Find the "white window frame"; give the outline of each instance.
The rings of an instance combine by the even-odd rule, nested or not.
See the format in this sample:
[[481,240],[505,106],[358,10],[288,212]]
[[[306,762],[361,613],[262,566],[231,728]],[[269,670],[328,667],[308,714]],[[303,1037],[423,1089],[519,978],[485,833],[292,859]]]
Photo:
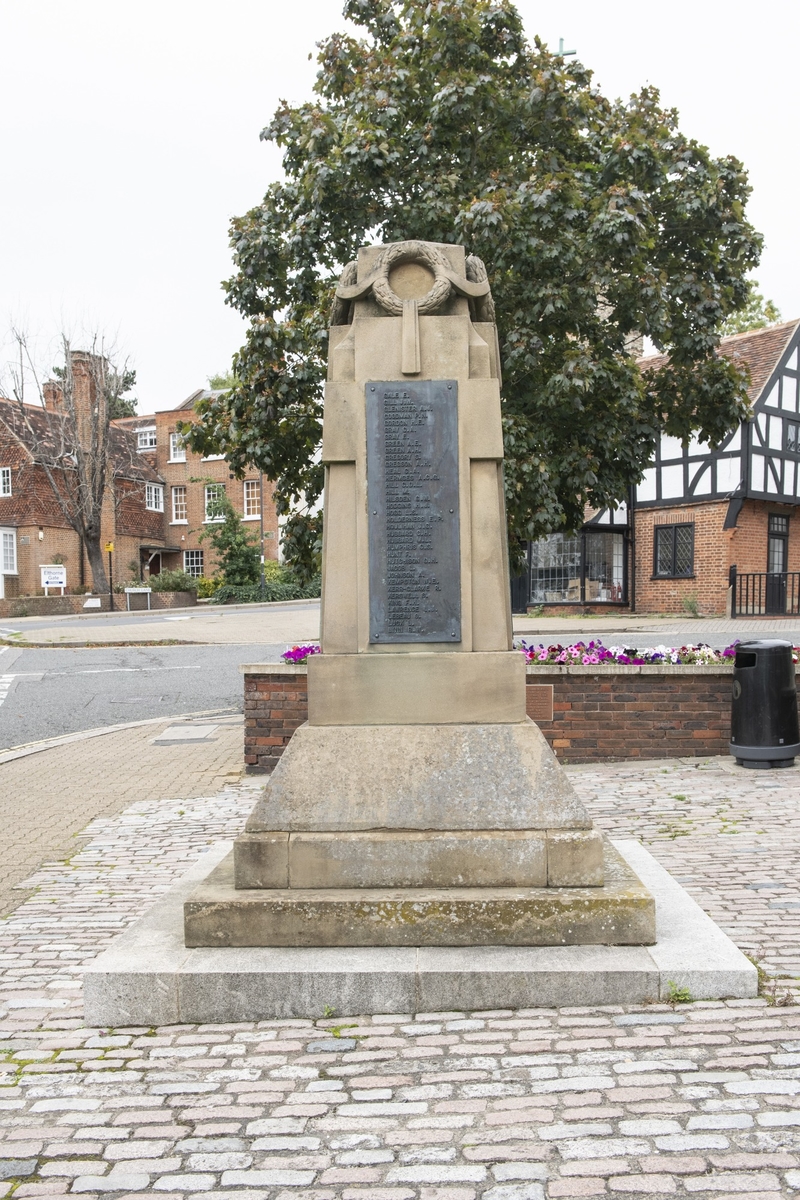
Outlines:
[[[204,565],[204,555],[203,550],[193,549],[183,551],[183,568],[185,573],[193,578],[198,578],[203,575]],[[199,556],[199,572],[195,573],[194,566],[197,564],[190,564],[189,560],[189,556]]]
[[[184,485],[176,485],[171,487],[171,524],[188,524],[188,488]],[[181,517],[176,516],[176,492],[183,492],[183,502],[182,507],[185,515]]]
[[[17,559],[16,530],[12,528],[0,528],[0,573],[4,575],[17,575]],[[6,556],[10,546],[10,556]]]
[[11,467],[0,467],[0,497],[6,498],[12,496],[12,471]]
[[[260,501],[261,491],[259,484],[259,480],[245,480],[243,484],[243,520],[248,521],[260,520],[261,516],[261,505]],[[252,496],[255,500],[255,506],[258,511],[251,511],[252,503]],[[251,497],[248,496],[248,487],[250,487]]]
[[178,432],[171,432],[169,436],[169,462],[186,462],[186,447],[182,435]]
[[160,484],[146,483],[145,504],[147,511],[164,512],[164,487]]
[[[146,450],[155,449],[157,445],[156,425],[144,427],[137,430],[137,448],[140,450]],[[143,440],[145,435],[147,435],[147,440]]]
[[226,490],[225,485],[221,483],[215,483],[211,484],[206,484],[204,490],[204,523],[218,523],[224,521],[224,516],[220,515],[215,517],[210,517],[209,514],[210,505],[217,499],[220,491],[225,492]]
[[202,456],[201,461],[205,462],[210,461],[223,460],[226,456],[223,454],[211,454]]

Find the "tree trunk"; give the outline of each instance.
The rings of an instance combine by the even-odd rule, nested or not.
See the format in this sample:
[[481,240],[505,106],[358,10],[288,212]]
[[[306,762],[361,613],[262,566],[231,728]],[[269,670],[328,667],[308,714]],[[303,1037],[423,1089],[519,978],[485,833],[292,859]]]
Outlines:
[[93,578],[93,588],[96,594],[107,594],[109,590],[109,584],[106,574],[103,552],[101,548],[99,538],[92,538],[86,537],[85,546]]

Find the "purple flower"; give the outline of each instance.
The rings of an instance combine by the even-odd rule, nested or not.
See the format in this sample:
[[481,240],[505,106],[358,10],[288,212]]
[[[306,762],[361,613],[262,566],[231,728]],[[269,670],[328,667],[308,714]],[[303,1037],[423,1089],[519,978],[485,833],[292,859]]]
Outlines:
[[285,662],[296,665],[301,665],[307,662],[309,656],[316,654],[321,653],[321,647],[317,644],[311,645],[296,645],[283,653],[281,657]]

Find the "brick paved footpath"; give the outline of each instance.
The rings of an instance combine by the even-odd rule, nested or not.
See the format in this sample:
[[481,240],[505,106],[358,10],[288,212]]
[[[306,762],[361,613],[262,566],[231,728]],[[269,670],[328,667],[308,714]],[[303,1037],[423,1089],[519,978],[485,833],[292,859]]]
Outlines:
[[[46,865],[27,882],[39,889],[0,926],[0,1132],[0,1195],[233,1200],[527,1200],[581,1196],[741,1198],[764,1200],[800,1195],[800,1006],[783,1006],[792,979],[774,981],[776,1004],[757,1001],[468,1013],[402,1014],[234,1025],[98,1030],[82,1026],[80,989],[81,968],[176,878],[207,846],[240,830],[260,781],[249,778],[214,795],[142,801],[92,822],[87,845],[67,863]],[[616,832],[639,835],[744,948],[759,946],[764,962],[782,975],[796,974],[799,894],[796,865],[800,772],[737,772],[726,759],[575,768],[569,771],[601,825]]]
[[[238,778],[241,772],[242,717],[238,716],[205,717],[193,722],[176,717],[158,722],[148,722],[91,737],[66,738],[53,748],[0,762],[0,918],[27,898],[19,885],[45,860],[70,858],[80,846],[84,829],[95,816],[117,814],[136,800],[199,796],[218,791],[228,780]],[[154,740],[171,725],[215,724],[219,727],[209,740],[192,744],[154,745]]]

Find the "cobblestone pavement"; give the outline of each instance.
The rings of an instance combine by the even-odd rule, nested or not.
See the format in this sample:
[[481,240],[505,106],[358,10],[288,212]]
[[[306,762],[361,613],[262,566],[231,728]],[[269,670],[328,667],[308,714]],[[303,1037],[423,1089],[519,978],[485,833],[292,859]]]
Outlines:
[[704,759],[657,760],[641,764],[620,763],[604,767],[589,765],[569,768],[569,774],[599,825],[613,836],[633,836],[640,839],[743,951],[774,977],[771,987],[776,997],[783,997],[789,987],[800,1000],[800,870],[797,863],[800,840],[800,766],[782,770],[752,771],[737,767],[731,757]]
[[201,723],[219,725],[211,740],[164,746],[152,744],[169,725],[190,723],[174,718],[67,742],[41,752],[0,762],[0,915],[4,915],[26,898],[17,886],[45,860],[72,856],[81,844],[81,833],[95,816],[117,814],[136,800],[154,800],[169,796],[189,797],[216,792],[229,780],[241,774],[242,716],[205,717]]
[[[245,779],[213,796],[143,800],[91,823],[88,843],[69,863],[48,864],[27,881],[39,889],[0,926],[0,1132],[0,1195],[183,1200],[541,1200],[557,1197],[608,1196],[771,1200],[800,1194],[800,1007],[756,1001],[467,1013],[403,1014],[235,1025],[95,1030],[81,1024],[80,968],[150,903],[209,845],[238,832],[260,782]],[[790,970],[793,909],[773,908],[797,887],[787,857],[796,838],[798,772],[735,772],[722,760],[570,768],[570,774],[604,828],[640,835],[744,947],[761,937],[767,963]]]

